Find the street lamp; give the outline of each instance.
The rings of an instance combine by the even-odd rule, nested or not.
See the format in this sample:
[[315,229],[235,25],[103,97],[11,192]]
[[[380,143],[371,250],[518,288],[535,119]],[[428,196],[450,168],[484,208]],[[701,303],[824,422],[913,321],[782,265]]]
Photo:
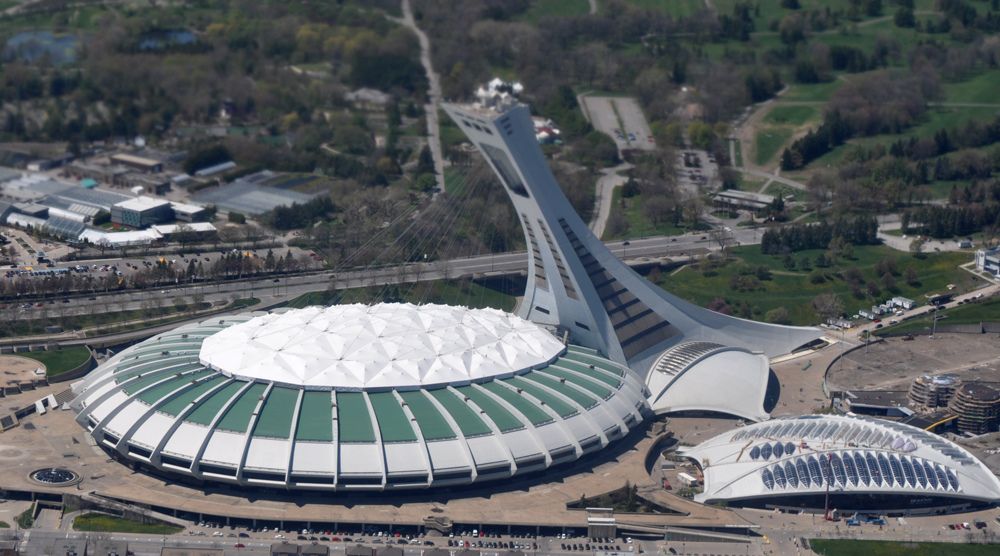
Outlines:
[[622,259],[623,257],[623,263],[627,256],[627,248],[630,244],[630,241],[627,240],[623,242],[623,254]]

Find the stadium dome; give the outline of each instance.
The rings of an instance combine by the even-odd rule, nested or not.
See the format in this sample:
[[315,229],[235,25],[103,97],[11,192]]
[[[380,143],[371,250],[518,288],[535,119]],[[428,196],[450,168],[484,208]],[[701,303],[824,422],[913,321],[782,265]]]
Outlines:
[[857,417],[808,415],[794,418],[782,418],[755,424],[722,434],[678,454],[692,460],[701,468],[704,478],[703,492],[695,496],[696,501],[750,507],[824,509],[828,507],[844,511],[879,511],[905,513],[957,512],[1000,503],[1000,480],[982,463],[960,446],[926,430],[890,421]]
[[197,480],[298,489],[379,490],[462,485],[520,475],[578,459],[625,435],[647,412],[644,387],[627,369],[582,346],[566,345],[539,326],[502,311],[436,305],[382,304],[373,306],[347,305],[225,316],[177,328],[122,351],[73,386],[78,422],[87,428],[101,447],[119,458]]

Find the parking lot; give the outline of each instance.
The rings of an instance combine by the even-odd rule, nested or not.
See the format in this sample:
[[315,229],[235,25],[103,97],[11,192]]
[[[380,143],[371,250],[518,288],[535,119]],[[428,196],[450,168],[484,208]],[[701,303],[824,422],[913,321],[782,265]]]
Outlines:
[[634,149],[643,150],[651,150],[655,148],[655,142],[648,124],[636,100],[630,97],[585,96],[581,97],[584,113],[595,129],[607,135],[613,139],[619,151]]

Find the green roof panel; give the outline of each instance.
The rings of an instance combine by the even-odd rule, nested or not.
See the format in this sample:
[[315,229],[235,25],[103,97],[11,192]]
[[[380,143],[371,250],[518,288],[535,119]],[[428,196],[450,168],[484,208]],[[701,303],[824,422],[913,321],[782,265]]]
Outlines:
[[578,372],[596,380],[598,380],[616,389],[620,388],[622,381],[615,377],[620,375],[613,375],[608,372],[603,371],[598,368],[590,368],[588,364],[578,362],[565,358],[559,358],[552,365]]
[[554,410],[564,418],[574,415],[578,412],[575,408],[566,402],[542,388],[537,384],[519,377],[511,377],[513,378],[503,380],[508,384],[521,389],[547,405]]
[[610,397],[613,391],[594,379],[590,379],[584,378],[577,374],[556,367],[550,366],[542,370],[534,372],[552,376],[560,379],[564,379],[568,382],[576,385],[588,391],[602,399]]
[[571,346],[567,351],[563,358],[577,361],[586,365],[592,365],[610,372],[618,376],[623,376],[623,370],[618,366],[606,359],[597,355],[581,351],[577,346]]
[[152,372],[148,372],[139,377],[134,377],[122,386],[122,389],[126,394],[131,395],[145,388],[161,381],[165,380],[178,374],[202,368],[200,364],[196,363],[189,363],[182,366],[175,367],[168,370]]
[[322,391],[306,391],[303,395],[296,432],[296,440],[301,441],[329,442],[333,440],[332,421],[332,398],[330,392]]
[[288,438],[290,433],[299,391],[298,389],[282,387],[273,387],[270,392],[264,404],[256,423],[253,434],[255,437]]
[[[445,387],[426,391],[432,396],[447,410],[459,427],[463,435],[467,437],[492,434],[492,430],[470,406]],[[511,416],[517,427],[522,426]]]
[[[147,404],[152,405],[159,401],[172,392],[184,385],[189,385],[198,379],[214,374],[214,371],[208,370],[202,370],[174,377],[174,378],[147,390],[138,396],[139,399]],[[122,390],[127,390],[127,386]]]
[[455,438],[456,436],[450,425],[430,400],[420,391],[398,392],[416,419],[422,435],[425,440],[439,440]]
[[570,399],[577,404],[587,409],[591,408],[597,404],[597,399],[582,392],[574,388],[569,384],[561,382],[559,378],[540,373],[532,372],[522,376],[522,378],[527,381],[537,383],[547,387]]
[[493,381],[481,384],[483,388],[496,395],[511,405],[531,422],[536,426],[550,422],[553,420],[547,413],[533,403],[517,393],[506,388],[494,380]]
[[375,434],[367,404],[362,393],[358,392],[336,392],[338,415],[338,436],[341,442],[376,442]]
[[250,423],[253,413],[257,406],[267,386],[261,383],[254,383],[231,405],[217,425],[217,429],[242,433],[246,431]]
[[228,379],[221,375],[217,375],[197,385],[182,392],[170,400],[161,405],[157,410],[173,416],[177,416],[195,400]]
[[392,392],[376,392],[368,395],[379,425],[382,441],[386,443],[399,442],[412,442],[418,440],[407,416]]
[[243,388],[247,383],[240,381],[234,381],[202,401],[184,420],[203,425],[210,425],[212,421],[219,412],[239,390]]

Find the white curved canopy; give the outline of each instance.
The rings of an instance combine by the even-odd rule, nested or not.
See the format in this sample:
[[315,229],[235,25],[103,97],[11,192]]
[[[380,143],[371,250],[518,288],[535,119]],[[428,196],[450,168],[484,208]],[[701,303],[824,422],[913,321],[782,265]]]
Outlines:
[[424,386],[472,381],[510,374],[550,362],[564,351],[564,345],[546,330],[514,315],[493,309],[476,309],[439,305],[387,304],[369,305],[356,304],[308,308],[259,316],[225,329],[205,339],[199,354],[200,362],[227,375],[312,388],[356,389]]

